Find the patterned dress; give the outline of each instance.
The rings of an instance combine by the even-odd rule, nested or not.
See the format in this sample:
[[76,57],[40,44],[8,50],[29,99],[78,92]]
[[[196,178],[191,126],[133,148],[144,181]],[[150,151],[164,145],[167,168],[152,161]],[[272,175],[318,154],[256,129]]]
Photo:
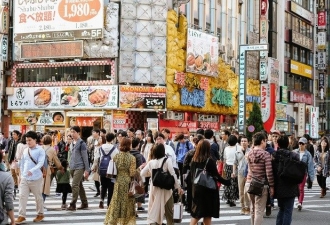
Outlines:
[[106,225],[136,225],[135,198],[129,197],[128,192],[131,180],[131,177],[135,176],[136,168],[136,162],[135,157],[128,152],[121,152],[116,155],[113,159],[116,165],[118,173],[116,182],[114,186],[113,196],[111,202],[107,211],[104,223]]

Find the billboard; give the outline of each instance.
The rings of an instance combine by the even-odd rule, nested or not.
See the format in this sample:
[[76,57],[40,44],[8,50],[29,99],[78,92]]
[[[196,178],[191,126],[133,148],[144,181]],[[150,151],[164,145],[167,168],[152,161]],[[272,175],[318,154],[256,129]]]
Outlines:
[[14,0],[14,13],[13,17],[14,23],[14,41],[57,40],[88,39],[97,39],[103,37],[104,17],[104,0],[98,0],[70,1],[67,0],[51,1],[30,1]]

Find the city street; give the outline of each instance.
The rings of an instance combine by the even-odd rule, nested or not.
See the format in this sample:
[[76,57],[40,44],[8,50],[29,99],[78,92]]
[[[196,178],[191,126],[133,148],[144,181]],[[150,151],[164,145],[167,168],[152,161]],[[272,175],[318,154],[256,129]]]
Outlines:
[[[46,200],[45,206],[47,210],[45,213],[45,219],[41,224],[78,224],[82,225],[86,224],[95,224],[93,225],[103,224],[104,218],[106,213],[106,209],[98,209],[99,200],[98,198],[94,198],[95,192],[90,188],[94,186],[94,183],[90,181],[84,183],[87,193],[89,204],[89,210],[78,210],[74,212],[65,211],[60,209],[61,203],[61,197],[55,197],[55,184],[51,189],[51,195]],[[330,204],[329,197],[330,199],[330,192],[324,199],[319,199],[320,189],[315,181],[312,190],[306,190],[305,195],[305,200],[303,206],[303,210],[300,212],[294,209],[292,225],[304,225],[306,224],[329,225]],[[239,203],[236,207],[232,208],[225,204],[225,202],[221,201],[220,212],[220,218],[212,220],[212,224],[243,225],[249,224],[249,216],[241,215],[239,214],[240,210]],[[35,208],[34,197],[30,195],[27,208],[27,220],[26,224],[33,224],[32,220],[35,216]],[[278,210],[276,208],[270,217],[264,218],[264,225],[274,225],[275,223]],[[137,224],[146,225],[147,211],[142,212],[138,212],[139,218],[137,218]],[[183,222],[180,224],[189,224],[190,220],[190,215],[185,212]],[[17,218],[18,206],[18,201],[16,198],[15,203],[15,215]],[[147,210],[147,202],[142,206]],[[67,204],[70,202],[70,195]],[[221,196],[223,191],[221,188]],[[80,202],[76,205],[79,206]]]

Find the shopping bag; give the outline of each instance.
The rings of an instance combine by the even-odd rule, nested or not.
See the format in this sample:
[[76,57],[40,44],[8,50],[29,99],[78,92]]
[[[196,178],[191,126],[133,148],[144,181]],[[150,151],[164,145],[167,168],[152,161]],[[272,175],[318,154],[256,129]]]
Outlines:
[[107,171],[107,177],[112,177],[117,175],[117,169],[114,161],[112,160],[110,160],[109,163]]
[[174,203],[173,216],[173,222],[176,223],[180,223],[182,222],[183,214],[183,205],[180,200],[178,203]]

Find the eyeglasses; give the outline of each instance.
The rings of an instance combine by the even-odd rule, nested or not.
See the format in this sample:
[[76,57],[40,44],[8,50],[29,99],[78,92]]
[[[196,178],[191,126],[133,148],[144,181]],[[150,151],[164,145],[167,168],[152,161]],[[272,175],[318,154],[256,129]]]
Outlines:
[[299,142],[299,145],[305,145],[305,143],[303,143]]
[[271,136],[274,138],[278,138],[280,136]]

